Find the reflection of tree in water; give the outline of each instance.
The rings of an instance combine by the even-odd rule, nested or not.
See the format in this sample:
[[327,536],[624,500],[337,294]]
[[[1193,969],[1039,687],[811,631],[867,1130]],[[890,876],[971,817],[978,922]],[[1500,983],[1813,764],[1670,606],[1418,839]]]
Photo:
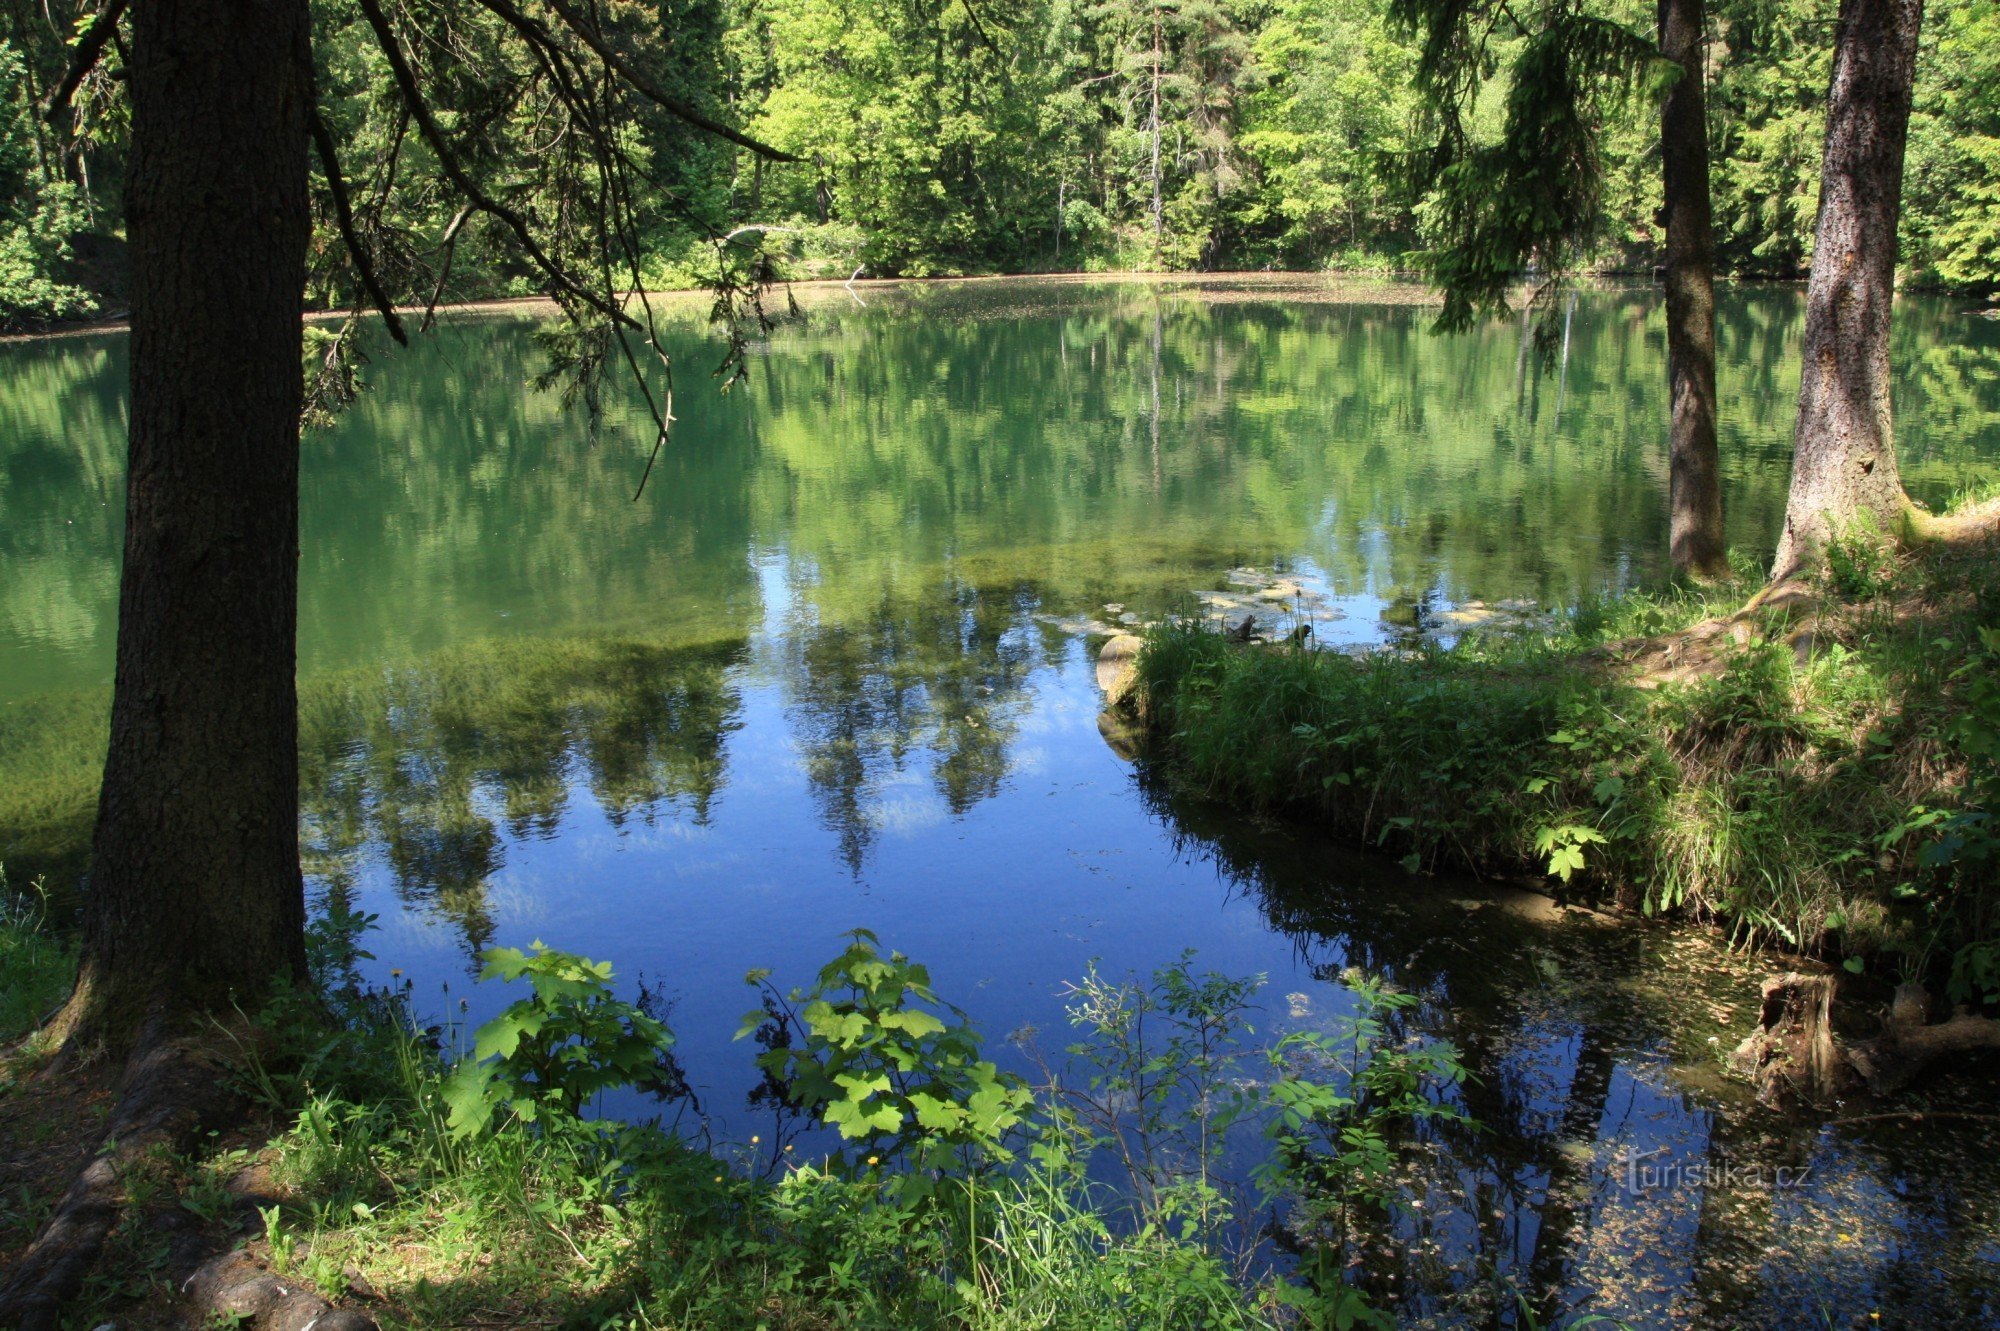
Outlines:
[[913,759],[926,765],[930,788],[954,818],[999,790],[1009,767],[1009,747],[1028,704],[1023,685],[1044,651],[1041,633],[1031,618],[1039,599],[1023,587],[982,590],[954,580],[914,591],[889,589],[870,611],[799,626],[787,639],[790,720],[823,825],[838,836],[842,858],[856,875],[889,816],[890,786],[910,773]]
[[503,866],[506,840],[553,835],[567,810],[572,785],[583,781],[614,826],[680,812],[703,824],[723,778],[725,736],[736,727],[740,699],[727,671],[742,657],[741,641],[684,649],[624,639],[553,639],[484,644],[434,655],[405,670],[339,676],[303,687],[301,741],[304,840],[309,862],[333,894],[348,891],[357,857],[377,845],[401,899],[451,919],[475,954],[493,935],[487,884]]
[[[1943,1080],[1931,1088],[1933,1147],[1914,1152],[1906,1135],[1891,1151],[1815,1116],[1780,1118],[1709,1076],[1689,1047],[1709,1032],[1733,1033],[1713,1014],[1733,999],[1747,1022],[1759,966],[1678,931],[1580,921],[1539,922],[1511,913],[1478,885],[1458,890],[1408,877],[1384,861],[1230,818],[1144,779],[1141,789],[1186,856],[1212,860],[1226,880],[1255,899],[1317,978],[1332,981],[1353,965],[1422,997],[1395,1021],[1395,1038],[1451,1038],[1476,1076],[1458,1094],[1480,1130],[1433,1119],[1411,1153],[1423,1160],[1424,1205],[1393,1216],[1355,1276],[1408,1317],[1461,1324],[1562,1325],[1579,1314],[1608,1313],[1641,1324],[1823,1325],[1801,1313],[1839,1309],[1923,1325],[1952,1325],[1970,1307],[2000,1307],[2000,1273],[1987,1258],[2000,1240],[2000,1161],[1988,1115],[1953,1120],[1952,1105],[1984,1110],[1991,1090]],[[1688,1172],[1812,1167],[1827,1175],[1812,1193],[1775,1195],[1754,1186],[1628,1194],[1619,1162],[1624,1153],[1664,1147]],[[1910,1130],[1901,1122],[1880,1125],[1885,1136]]]

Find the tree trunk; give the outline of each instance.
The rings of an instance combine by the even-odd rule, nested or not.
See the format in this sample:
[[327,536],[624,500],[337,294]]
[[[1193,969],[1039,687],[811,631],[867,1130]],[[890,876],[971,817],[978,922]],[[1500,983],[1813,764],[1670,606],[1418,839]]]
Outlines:
[[1886,531],[1900,532],[1910,509],[1898,475],[1891,424],[1889,342],[1901,190],[1922,0],[1842,0],[1830,91],[1814,256],[1809,284],[1799,409],[1790,497],[1772,575],[1775,581],[1817,561],[1829,537],[1865,515]]
[[1675,569],[1699,579],[1721,578],[1729,572],[1724,538],[1716,420],[1714,257],[1704,86],[1704,0],[1659,0],[1660,56],[1682,70],[1662,105],[1661,130],[1666,313],[1670,391],[1670,550]]
[[278,978],[302,974],[304,902],[298,852],[295,657],[302,292],[310,227],[307,154],[311,82],[309,10],[304,0],[137,0],[130,72],[133,138],[127,202],[132,284],[131,391],[127,516],[111,731],[86,894],[84,944],[77,988],[63,1019],[65,1031],[127,1044],[139,1029],[233,1001],[252,1003]]
[[1156,0],[1153,9],[1152,56],[1149,123],[1150,133],[1151,220],[1153,237],[1153,268],[1158,269],[1161,265],[1163,242],[1163,209],[1160,161],[1162,129],[1161,116],[1162,38],[1159,5]]

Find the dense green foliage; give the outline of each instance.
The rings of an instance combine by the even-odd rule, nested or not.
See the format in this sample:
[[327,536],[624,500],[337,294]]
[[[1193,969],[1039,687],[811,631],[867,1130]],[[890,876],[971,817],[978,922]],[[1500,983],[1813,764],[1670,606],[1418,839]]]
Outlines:
[[1547,873],[1575,890],[1616,894],[1651,911],[1695,910],[1741,933],[1811,950],[1877,955],[1907,976],[1943,978],[1961,1002],[1993,997],[1997,902],[1990,874],[1996,693],[1990,686],[1996,607],[1989,556],[1930,555],[1909,564],[1856,533],[1828,591],[1846,604],[1797,624],[1775,610],[1742,646],[1723,635],[1719,668],[1668,682],[1625,679],[1597,648],[1697,622],[1714,606],[1681,594],[1584,607],[1561,633],[1538,641],[1463,639],[1456,648],[1350,657],[1285,649],[1244,651],[1191,624],[1156,631],[1140,661],[1142,687],[1172,768],[1203,793],[1257,810],[1296,812],[1403,855],[1411,872],[1434,866]]
[[544,1123],[550,1116],[578,1115],[607,1090],[629,1088],[663,1099],[685,1093],[685,1085],[672,1054],[672,1034],[660,1019],[614,997],[610,965],[550,950],[538,942],[529,953],[503,947],[485,953],[481,979],[503,981],[528,980],[533,995],[516,1001],[479,1029],[471,1055],[460,1063],[445,1088],[449,1131],[463,1139],[483,1132],[499,1115],[530,1126]]
[[[1643,123],[1631,113],[1658,98],[1671,68],[1654,54],[1654,42],[1642,26],[1627,26],[1627,5],[1588,7],[1561,1],[1545,4],[1468,4],[1461,0],[1394,0],[1392,10],[1419,38],[1418,84],[1423,91],[1425,140],[1411,159],[1412,188],[1421,193],[1420,217],[1426,246],[1422,265],[1445,297],[1439,326],[1463,333],[1483,316],[1506,308],[1511,290],[1532,267],[1545,278],[1565,276],[1587,267],[1616,235],[1631,229],[1610,193],[1620,171],[1645,157]],[[1548,350],[1554,334],[1553,284],[1544,283],[1534,303],[1542,309],[1541,341]],[[1659,197],[1660,191],[1641,186],[1633,198]],[[1622,130],[1630,141],[1611,141]]]
[[[612,40],[646,50],[648,79],[678,100],[749,130],[803,160],[775,163],[632,106],[613,112],[644,183],[634,209],[645,280],[660,286],[712,279],[720,262],[772,262],[786,276],[927,275],[1068,269],[1317,267],[1398,264],[1461,239],[1467,210],[1495,196],[1541,200],[1501,259],[1543,243],[1563,266],[1651,264],[1658,240],[1657,65],[1647,57],[1651,6],[1500,6],[1470,39],[1428,57],[1413,23],[1424,6],[1387,0],[1043,0],[1001,7],[947,0],[674,0],[605,11]],[[48,319],[82,311],[85,285],[115,301],[116,263],[76,264],[73,237],[114,256],[125,125],[115,53],[78,91],[75,115],[44,127],[35,110],[63,69],[69,13],[54,5],[46,22],[0,15],[0,318]],[[1719,252],[1726,267],[1745,274],[1797,274],[1809,260],[1833,15],[1832,0],[1717,0],[1710,8],[1710,128]],[[321,0],[316,48],[323,109],[340,145],[358,222],[391,291],[410,300],[534,291],[540,280],[503,227],[481,216],[462,221],[429,147],[399,107],[381,50],[350,6]],[[1981,0],[1934,0],[1927,13],[1905,185],[1904,260],[1918,280],[1990,289],[2000,272],[2000,21]],[[420,83],[480,176],[499,181],[544,231],[556,260],[583,264],[598,237],[561,176],[579,146],[547,133],[546,77],[491,10],[439,1],[407,11],[405,31]],[[331,306],[354,299],[324,192],[313,298]],[[1431,157],[1440,142],[1419,69],[1454,86],[1450,164]]]
[[[1575,263],[1650,264],[1658,238],[1657,98],[1665,82],[1648,56],[1652,6],[1496,6],[1494,26],[1445,59],[1445,76],[1466,82],[1456,172],[1411,171],[1414,157],[1435,146],[1417,76],[1429,63],[1413,22],[1421,7],[1384,0],[1054,0],[1007,7],[873,0],[809,6],[788,0],[740,0],[730,19],[730,100],[757,133],[808,158],[810,166],[743,167],[733,203],[751,221],[800,230],[781,239],[801,271],[843,276],[859,264],[880,276],[1032,269],[1318,267],[1385,262],[1456,239],[1451,214],[1492,193],[1496,174],[1522,176],[1509,197],[1555,200],[1537,235],[1583,238]],[[1799,273],[1809,259],[1833,7],[1824,0],[1720,0],[1711,7],[1712,143],[1722,259],[1740,272]],[[1996,276],[1992,215],[1995,60],[2000,28],[1973,0],[1941,0],[1930,7],[1912,145],[1905,256],[1915,273],[1940,282],[1989,286]],[[1559,68],[1592,85],[1570,89],[1504,70]]]
[[80,313],[89,307],[89,296],[72,278],[70,238],[91,226],[82,189],[50,168],[48,143],[37,125],[23,56],[11,41],[0,39],[0,327],[13,320],[51,320]]

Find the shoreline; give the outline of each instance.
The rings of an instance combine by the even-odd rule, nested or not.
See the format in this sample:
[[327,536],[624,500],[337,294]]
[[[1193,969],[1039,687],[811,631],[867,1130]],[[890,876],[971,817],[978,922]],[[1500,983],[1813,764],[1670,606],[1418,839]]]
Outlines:
[[[1378,295],[1395,289],[1418,297],[1381,302],[1433,306],[1442,301],[1418,273],[1409,269],[1260,269],[1203,271],[1146,270],[1021,272],[939,277],[815,278],[775,282],[768,291],[817,298],[840,293],[914,291],[1012,283],[1084,286],[1103,284],[1214,287],[1320,282],[1332,287],[1373,287]],[[0,347],[131,331],[129,310],[107,316],[52,324],[30,330],[0,333]],[[553,310],[556,302],[546,295],[494,297],[441,303],[434,308],[437,316],[484,318]],[[1634,269],[1597,271],[1579,278],[1580,286],[1603,289],[1655,288],[1657,284],[1649,272]],[[1803,286],[1803,278],[1725,277],[1718,280],[1724,286]],[[647,299],[670,300],[707,298],[707,287],[648,289]],[[306,325],[322,325],[348,318],[350,310],[309,310],[302,319]],[[427,308],[421,304],[397,304],[398,315],[421,315]],[[1963,297],[1970,304],[1981,304],[1977,297]]]

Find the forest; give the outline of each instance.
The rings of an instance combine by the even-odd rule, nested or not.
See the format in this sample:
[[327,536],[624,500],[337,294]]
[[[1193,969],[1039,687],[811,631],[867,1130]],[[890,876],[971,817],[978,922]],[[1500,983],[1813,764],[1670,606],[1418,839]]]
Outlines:
[[0,37],[0,1329],[1046,1331],[1988,1325],[2000,1302],[2000,309],[2000,11],[1980,0],[841,0],[10,0]]
[[[609,6],[606,22],[646,43],[650,84],[784,152],[774,161],[726,140],[655,128],[637,131],[648,184],[637,218],[638,280],[653,288],[696,285],[715,274],[717,238],[785,278],[911,277],[1065,271],[1415,268],[1444,235],[1417,67],[1424,54],[1409,0],[1059,0],[994,6],[969,0],[669,0]],[[0,142],[0,320],[48,320],[124,306],[120,217],[129,117],[117,53],[91,69],[53,119],[37,110],[66,75],[71,37],[92,22],[85,7],[21,2],[0,15],[0,85],[8,89]],[[1715,0],[1704,33],[1715,245],[1723,271],[1745,278],[1801,277],[1810,262],[1834,0]],[[1901,220],[1901,266],[1914,284],[1983,291],[2000,281],[2000,14],[1979,0],[1933,0],[1923,24]],[[353,212],[380,247],[382,276],[405,299],[430,297],[416,250],[458,239],[444,286],[458,300],[533,291],[535,278],[498,222],[452,223],[460,205],[437,191],[388,189],[399,156],[421,163],[428,149],[384,92],[385,72],[357,14],[337,3],[314,9],[322,108],[358,194]],[[1585,262],[1598,269],[1645,273],[1660,261],[1658,77],[1640,56],[1590,94],[1594,162]],[[481,154],[530,211],[553,220],[559,208],[547,163],[537,164],[539,70],[495,46],[492,12],[439,13],[481,77],[444,93],[481,136]],[[1507,113],[1506,78],[1487,80],[1468,109],[1474,133],[1496,134]],[[1501,21],[1486,59],[1503,72],[1536,18]],[[1616,2],[1583,9],[1627,31],[1648,31],[1651,6]],[[329,274],[314,285],[314,302],[335,308],[350,297]]]

